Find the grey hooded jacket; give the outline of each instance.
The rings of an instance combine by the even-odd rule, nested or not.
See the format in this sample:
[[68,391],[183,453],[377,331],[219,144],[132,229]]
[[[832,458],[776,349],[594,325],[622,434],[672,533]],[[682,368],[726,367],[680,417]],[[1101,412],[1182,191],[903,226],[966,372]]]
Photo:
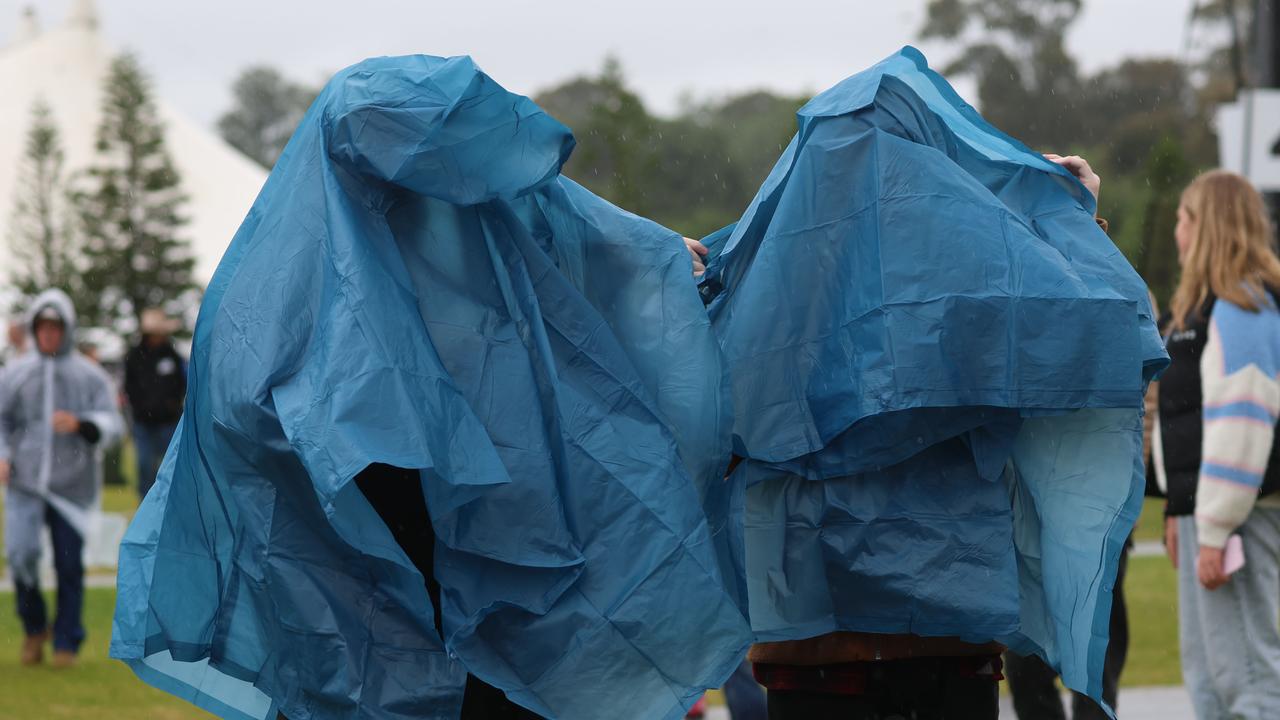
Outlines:
[[[0,460],[10,461],[10,488],[48,501],[60,510],[67,502],[76,508],[89,509],[96,501],[101,479],[99,449],[118,439],[123,429],[112,381],[99,366],[73,350],[76,325],[75,311],[69,298],[59,290],[47,290],[36,298],[26,316],[28,327],[33,328],[35,316],[46,308],[53,308],[65,322],[66,330],[62,345],[53,357],[34,351],[17,358],[0,372]],[[79,434],[58,434],[53,431],[52,416],[56,410],[68,411],[96,426],[101,436],[95,445]]]

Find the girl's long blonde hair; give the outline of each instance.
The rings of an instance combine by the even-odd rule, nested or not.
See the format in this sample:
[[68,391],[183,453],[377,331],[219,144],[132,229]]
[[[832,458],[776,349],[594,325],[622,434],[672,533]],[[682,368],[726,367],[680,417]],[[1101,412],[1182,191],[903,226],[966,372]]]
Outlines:
[[1267,300],[1269,289],[1280,291],[1280,259],[1276,255],[1273,236],[1264,203],[1260,195],[1246,179],[1237,174],[1221,170],[1213,170],[1196,177],[1181,194],[1181,205],[1197,226],[1183,257],[1181,277],[1171,302],[1172,321],[1175,329],[1184,329],[1188,319],[1202,308],[1210,293],[1256,313]]

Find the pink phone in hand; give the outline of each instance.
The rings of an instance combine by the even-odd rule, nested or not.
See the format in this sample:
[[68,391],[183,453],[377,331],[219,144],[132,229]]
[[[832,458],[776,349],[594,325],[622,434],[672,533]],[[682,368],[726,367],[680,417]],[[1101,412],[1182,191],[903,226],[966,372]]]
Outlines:
[[1230,576],[1243,567],[1245,563],[1245,558],[1242,543],[1241,535],[1230,535],[1224,548],[1223,571],[1226,575]]

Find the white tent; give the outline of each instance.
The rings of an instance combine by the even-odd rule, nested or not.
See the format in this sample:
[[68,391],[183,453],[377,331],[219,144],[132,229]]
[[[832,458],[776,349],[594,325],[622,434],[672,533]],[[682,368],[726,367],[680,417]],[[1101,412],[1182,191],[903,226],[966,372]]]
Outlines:
[[[42,31],[32,9],[25,10],[9,47],[0,48],[0,271],[0,288],[8,283],[9,233],[20,166],[34,103],[39,99],[50,107],[53,121],[59,129],[65,157],[64,173],[69,175],[88,166],[93,161],[95,134],[99,118],[102,86],[114,54],[98,33],[98,16],[92,0],[75,0],[71,11],[62,26]],[[180,232],[191,242],[196,259],[196,280],[207,282],[267,176],[261,168],[206,129],[176,112],[161,98],[156,98],[158,111],[165,128],[166,144],[189,200],[184,210],[190,221]]]

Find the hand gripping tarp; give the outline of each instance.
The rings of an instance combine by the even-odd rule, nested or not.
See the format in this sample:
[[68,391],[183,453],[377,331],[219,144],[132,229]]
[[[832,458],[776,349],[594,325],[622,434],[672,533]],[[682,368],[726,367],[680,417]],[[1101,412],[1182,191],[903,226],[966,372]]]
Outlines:
[[[416,57],[369,60],[337,74],[311,108],[231,244],[205,296],[195,334],[186,412],[160,473],[124,540],[111,651],[149,682],[227,718],[455,718],[468,670],[547,718],[673,717],[734,670],[751,638],[733,587],[738,587],[727,486],[722,480],[729,447],[728,385],[679,235],[605,203],[557,174],[573,145],[571,133],[525,98],[507,93],[465,58]],[[442,587],[442,639],[422,578],[351,479],[372,462],[418,470],[436,536],[435,573]]]
[[747,458],[738,471],[747,485],[747,579],[753,628],[762,640],[800,639],[838,630],[954,636],[977,642],[996,639],[1023,653],[1039,653],[1060,670],[1066,684],[1099,699],[1110,602],[1119,554],[1138,512],[1142,485],[1140,415],[1145,385],[1168,361],[1153,324],[1145,285],[1094,221],[1095,199],[1068,173],[986,123],[926,63],[918,51],[908,48],[810,100],[798,113],[799,131],[738,224],[706,239],[718,252],[707,271],[703,292],[731,374],[736,452]]

